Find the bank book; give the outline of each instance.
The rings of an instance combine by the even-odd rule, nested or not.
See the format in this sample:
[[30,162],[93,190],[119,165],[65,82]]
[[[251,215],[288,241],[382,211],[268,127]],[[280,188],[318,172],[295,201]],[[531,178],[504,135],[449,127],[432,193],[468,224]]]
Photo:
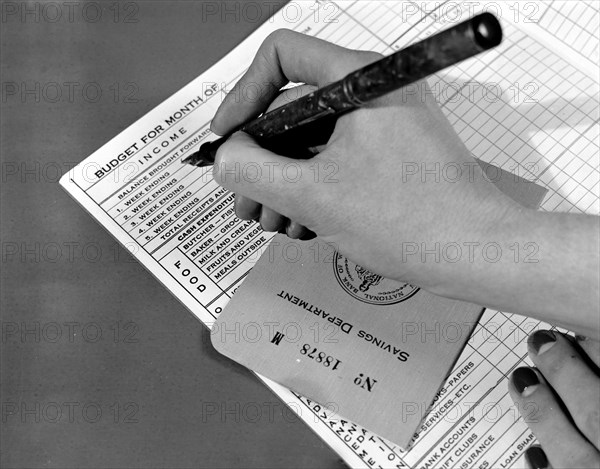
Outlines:
[[[430,77],[428,81],[445,114],[473,156],[549,189],[540,210],[600,214],[598,122],[599,8],[595,1],[455,2],[457,1],[290,1],[220,61],[80,163],[61,179],[62,187],[104,227],[208,328],[212,326],[261,255],[268,251],[272,236],[235,217],[232,194],[220,188],[211,178],[210,169],[203,170],[179,163],[203,142],[214,138],[208,127],[225,94],[248,68],[261,42],[275,29],[288,28],[351,48],[390,53],[482,11],[491,11],[500,18],[505,34],[503,43],[497,48]],[[479,468],[525,467],[523,451],[536,440],[509,398],[505,381],[513,369],[528,362],[525,339],[533,330],[549,326],[516,313],[485,310],[407,448],[403,448],[344,418],[331,409],[289,390],[264,377],[257,375],[352,467]]]

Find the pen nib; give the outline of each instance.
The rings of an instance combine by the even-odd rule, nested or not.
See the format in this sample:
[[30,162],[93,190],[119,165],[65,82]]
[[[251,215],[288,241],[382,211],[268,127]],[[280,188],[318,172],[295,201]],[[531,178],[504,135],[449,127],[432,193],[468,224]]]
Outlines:
[[202,167],[211,166],[212,162],[207,161],[204,156],[204,152],[202,150],[198,150],[182,160],[182,164],[189,164],[198,167]]
[[189,164],[199,167],[204,167],[213,165],[215,160],[217,151],[220,146],[227,140],[227,135],[211,142],[206,142],[201,145],[200,149],[183,160],[182,159],[182,163]]

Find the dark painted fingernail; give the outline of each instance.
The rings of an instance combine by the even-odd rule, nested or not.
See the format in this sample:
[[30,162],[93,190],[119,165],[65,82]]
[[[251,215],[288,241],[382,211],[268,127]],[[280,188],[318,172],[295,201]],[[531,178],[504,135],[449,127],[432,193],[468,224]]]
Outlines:
[[545,469],[549,467],[549,462],[542,448],[538,445],[534,445],[527,449],[525,453],[525,457],[531,469]]
[[575,336],[575,340],[578,342],[583,342],[587,340],[587,337],[585,336],[580,335],[576,334]]
[[523,394],[525,390],[529,387],[534,386],[540,383],[536,373],[532,368],[526,367],[520,367],[515,370],[512,375],[512,381],[515,387],[520,394]]
[[532,336],[530,336],[528,341],[534,350],[538,355],[543,353],[549,349],[555,344],[557,339],[555,334],[551,331],[545,330],[536,331]]

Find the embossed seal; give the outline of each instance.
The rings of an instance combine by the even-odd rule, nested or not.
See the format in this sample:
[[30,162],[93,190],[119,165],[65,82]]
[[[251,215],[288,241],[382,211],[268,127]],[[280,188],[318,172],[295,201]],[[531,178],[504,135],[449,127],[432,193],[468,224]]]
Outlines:
[[366,303],[378,305],[388,305],[398,303],[406,300],[412,297],[419,291],[418,287],[405,283],[394,281],[373,273],[349,260],[337,252],[334,255],[334,260],[333,265],[336,278],[338,282],[346,292],[355,298]]

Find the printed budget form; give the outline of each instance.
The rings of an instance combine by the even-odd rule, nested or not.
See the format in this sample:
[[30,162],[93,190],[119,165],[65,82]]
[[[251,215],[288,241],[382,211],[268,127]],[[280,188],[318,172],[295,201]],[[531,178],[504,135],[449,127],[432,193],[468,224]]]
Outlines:
[[[208,127],[224,96],[247,69],[264,38],[275,29],[289,28],[351,48],[389,53],[480,12],[491,11],[499,17],[506,37],[499,47],[433,76],[428,81],[449,120],[474,156],[549,188],[549,193],[541,206],[541,210],[599,214],[598,120],[598,3],[591,1],[567,2],[554,1],[468,2],[440,1],[291,1],[224,58],[83,161],[61,179],[61,185],[79,203],[200,320],[210,328],[272,238],[255,224],[235,218],[232,195],[212,181],[211,168],[197,168],[180,163],[203,142],[214,138]],[[406,451],[351,422],[338,417],[333,410],[295,394],[265,378],[260,378],[352,467],[479,468],[524,467],[523,452],[535,439],[507,394],[507,378],[512,370],[527,361],[526,338],[534,330],[546,326],[538,321],[506,312],[486,310],[449,376]],[[441,330],[426,333],[444,335]]]

